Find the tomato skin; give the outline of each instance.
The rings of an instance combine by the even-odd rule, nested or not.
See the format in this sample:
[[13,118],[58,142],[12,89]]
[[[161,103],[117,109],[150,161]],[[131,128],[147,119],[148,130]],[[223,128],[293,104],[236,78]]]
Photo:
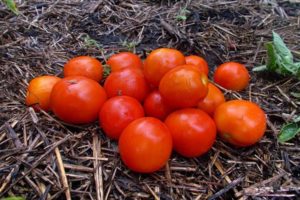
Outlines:
[[149,82],[150,83],[155,86],[158,86],[160,81],[162,78],[167,72],[173,68],[177,67],[177,66],[185,64],[185,58],[183,54],[179,51],[175,49],[165,48],[160,48],[151,52],[147,57],[144,63],[144,73],[146,78]]
[[176,108],[180,108],[193,107],[197,106],[198,102],[206,96],[208,91],[208,86],[207,88],[208,81],[207,76],[199,71],[195,66],[191,65],[182,65],[184,66],[179,66],[173,69],[166,73],[162,79],[161,79],[159,87],[159,91],[164,99],[165,103],[172,107]]
[[99,113],[99,123],[100,127],[102,127],[105,133],[109,138],[114,139],[119,139],[119,137],[122,132],[127,126],[128,124],[136,119],[144,117],[144,111],[142,106],[139,101],[132,97],[126,96],[117,96],[107,100],[103,105]]
[[109,98],[116,96],[125,95],[130,96],[137,99],[139,102],[143,101],[149,92],[149,86],[145,79],[144,75],[143,75],[142,71],[141,71],[137,69],[124,69],[124,70],[113,72],[108,76],[104,84],[104,88]]
[[127,167],[132,170],[136,172],[145,173],[150,173],[158,170],[164,166],[167,162],[171,154],[172,150],[172,138],[170,132],[165,124],[159,120],[155,118],[149,117],[145,117],[136,120],[132,122],[125,128],[120,137],[119,142],[119,149],[122,160]]
[[79,56],[71,59],[64,65],[64,77],[73,76],[84,76],[88,78],[92,79],[98,82],[102,79],[103,73],[103,68],[101,62],[99,61],[95,58],[88,56]]
[[46,76],[40,76],[35,78],[30,81],[27,90],[25,102],[27,106],[31,106],[37,111],[41,109],[45,111],[49,111],[50,109],[50,96],[53,88],[56,83],[62,79],[55,76],[48,75],[44,75]]
[[52,109],[55,115],[60,119],[68,123],[77,124],[82,124],[94,122],[98,118],[98,114],[103,104],[107,98],[106,94],[104,90],[99,83],[91,79],[81,76],[72,76],[61,79],[55,86],[52,91],[50,99]]
[[216,137],[216,126],[212,118],[207,114],[203,111],[195,108],[188,108],[184,109],[178,110],[172,113],[166,118],[165,123],[169,129],[171,133],[173,141],[173,146],[174,150],[183,156],[188,157],[195,157],[200,156],[204,154],[210,150],[215,141]]
[[266,128],[266,116],[263,110],[256,104],[249,101],[243,100],[232,100],[224,103],[217,107],[214,114],[214,119],[216,123],[217,129],[219,134],[222,139],[238,147],[245,147],[250,146],[258,142],[263,136],[265,132]]
[[227,89],[238,91],[245,89],[248,86],[250,77],[247,68],[242,64],[235,62],[226,62],[217,67],[217,68],[214,74],[214,82]]
[[211,116],[213,116],[215,109],[220,105],[225,102],[225,98],[224,95],[221,90],[211,83],[208,83],[208,93],[206,97],[198,102],[198,108],[199,108],[207,113]]
[[199,56],[193,55],[189,55],[191,56],[186,56],[185,58],[186,64],[194,65],[198,67],[202,73],[203,72],[206,75],[208,76],[209,70],[208,64],[205,59]]
[[142,61],[139,56],[130,52],[121,52],[111,56],[107,61],[107,63],[110,67],[112,72],[120,71],[124,69],[131,68],[136,68],[141,69],[143,68],[143,64]]
[[170,107],[165,103],[164,102],[161,95],[158,90],[154,90],[148,95],[144,101],[143,107],[144,107],[145,112],[146,116],[154,117],[160,119],[160,120],[164,120],[167,116],[167,115],[171,113],[173,109]]

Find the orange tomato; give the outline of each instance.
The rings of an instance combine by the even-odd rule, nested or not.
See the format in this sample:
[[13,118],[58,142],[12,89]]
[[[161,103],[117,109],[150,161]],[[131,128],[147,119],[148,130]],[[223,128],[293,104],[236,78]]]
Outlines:
[[35,108],[37,110],[41,109],[45,111],[51,110],[50,109],[50,96],[53,88],[56,83],[61,80],[61,79],[55,76],[47,75],[45,76],[40,76],[35,78],[31,80],[28,86],[27,91],[25,102],[27,106],[31,106]]
[[65,77],[72,76],[84,76],[94,80],[98,82],[102,79],[103,73],[103,68],[101,62],[99,61],[95,58],[88,56],[79,56],[69,60],[64,66],[64,75]]
[[155,86],[158,86],[161,79],[169,70],[180,65],[186,64],[185,63],[185,58],[183,54],[179,51],[174,49],[166,48],[160,48],[151,52],[147,57],[144,64],[144,73],[146,78],[149,82]]
[[110,57],[107,61],[107,63],[110,67],[112,72],[114,72],[129,68],[136,68],[141,69],[143,68],[143,64],[141,58],[140,60],[139,56],[130,52],[120,52],[122,53],[115,54]]
[[214,82],[227,89],[238,91],[245,89],[248,86],[250,77],[248,71],[244,65],[236,62],[226,62],[217,67],[217,68],[214,74]]
[[206,75],[208,76],[209,69],[208,64],[204,58],[194,55],[189,55],[191,56],[186,56],[185,58],[186,64],[194,65],[198,67],[202,73],[203,72]]
[[172,113],[166,118],[165,123],[169,129],[173,138],[173,142],[174,150],[180,154],[186,157],[196,157],[202,155],[210,150],[215,141],[216,135],[216,126],[213,120],[209,115],[202,111],[198,109],[190,108],[178,110]]
[[119,137],[122,132],[127,126],[128,124],[136,119],[143,117],[144,117],[144,111],[142,106],[139,101],[132,97],[126,96],[117,96],[107,100],[103,105],[99,113],[99,124],[102,128],[107,136],[110,138],[115,139],[119,139]]
[[183,66],[179,66],[173,69],[166,73],[162,79],[161,79],[159,87],[159,91],[163,98],[166,104],[172,107],[177,108],[181,108],[192,107],[197,106],[198,102],[206,96],[208,91],[208,81],[207,76],[199,71],[195,66],[191,65],[185,65]]
[[136,172],[146,173],[150,173],[158,170],[164,166],[168,160],[171,154],[172,150],[172,138],[170,132],[165,124],[159,120],[155,118],[149,117],[145,117],[133,121],[125,128],[120,137],[119,142],[119,149],[121,158],[125,165],[130,169]]
[[199,101],[198,105],[198,109],[199,108],[207,113],[212,116],[213,116],[215,109],[221,104],[225,102],[225,98],[222,92],[216,86],[211,83],[208,83],[208,92],[207,96],[203,99]]
[[172,112],[173,109],[170,107],[165,103],[164,102],[161,95],[158,90],[154,90],[148,95],[144,101],[144,108],[146,116],[154,117],[160,119],[160,120],[164,120],[167,116],[168,114]]
[[141,70],[130,68],[132,69],[126,69],[119,71],[113,72],[107,77],[105,82],[104,84],[104,88],[109,98],[111,97],[123,95],[130,96],[137,99],[139,102],[143,101],[149,92],[149,87]]
[[104,90],[99,83],[91,79],[81,76],[72,76],[61,79],[55,86],[52,91],[50,98],[51,107],[55,115],[60,119],[68,123],[79,124],[89,123],[93,122],[98,119],[98,114],[103,104],[107,98],[106,94]]
[[217,107],[214,114],[214,118],[217,128],[219,134],[221,138],[230,143],[236,146],[243,147],[249,146],[254,144],[260,140],[264,134],[266,129],[266,116],[264,112],[257,104],[244,100],[233,100],[226,102]]

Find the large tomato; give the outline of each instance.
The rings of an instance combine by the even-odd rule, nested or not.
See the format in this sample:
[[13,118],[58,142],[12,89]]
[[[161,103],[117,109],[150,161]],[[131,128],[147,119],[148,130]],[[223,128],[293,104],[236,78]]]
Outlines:
[[172,148],[172,138],[170,132],[165,124],[159,120],[155,118],[149,117],[145,117],[136,120],[130,123],[124,130],[121,135],[119,139],[119,149],[122,160],[127,167],[134,171],[144,173],[150,173],[160,169],[165,165],[169,158],[171,154]]
[[164,120],[167,116],[168,114],[172,112],[173,109],[170,107],[165,103],[164,102],[161,95],[158,90],[154,90],[148,95],[144,101],[144,108],[146,116],[154,117],[160,119],[160,120]]
[[191,56],[186,56],[185,58],[186,64],[194,65],[198,67],[202,73],[203,72],[206,75],[208,76],[209,69],[208,64],[204,58],[194,55],[189,55]]
[[226,62],[217,67],[217,68],[214,74],[214,81],[221,86],[227,89],[238,91],[245,89],[248,86],[250,77],[248,71],[244,65],[236,62]]
[[99,61],[95,58],[88,56],[79,56],[69,60],[64,66],[64,75],[65,77],[72,76],[84,76],[94,80],[98,82],[102,79],[103,73],[103,68],[101,62]]
[[167,72],[161,80],[159,86],[159,91],[164,99],[165,103],[172,107],[177,108],[181,108],[192,107],[197,106],[198,102],[206,96],[208,91],[208,81],[207,76],[194,66],[192,65],[182,65],[184,66],[179,66]]
[[244,147],[252,145],[259,141],[262,137],[266,129],[266,116],[264,112],[257,104],[244,100],[232,100],[222,104],[215,109],[214,117],[219,135],[226,141],[236,146]]
[[182,155],[186,157],[196,157],[201,155],[207,152],[211,148],[215,141],[216,135],[216,126],[213,120],[209,115],[202,111],[198,109],[192,108],[188,108],[186,109],[178,110],[172,113],[166,118],[165,123],[169,129],[171,133],[173,140],[173,146],[175,151]]
[[215,109],[221,104],[225,102],[225,98],[222,92],[216,86],[211,83],[209,83],[208,86],[208,93],[206,97],[204,99],[200,100],[198,104],[198,108],[199,108],[207,113],[211,116],[213,116]]
[[132,97],[126,96],[118,96],[111,98],[104,103],[100,111],[99,116],[99,121],[100,127],[102,127],[104,131],[107,136],[113,139],[119,139],[119,137],[122,131],[126,128],[128,124],[136,119],[143,117],[144,117],[144,111],[142,106],[139,101]]
[[141,58],[140,60],[139,56],[130,52],[122,52],[112,55],[107,61],[107,63],[110,67],[112,72],[114,72],[129,68],[136,68],[141,69],[143,68],[143,64]]
[[91,79],[81,76],[72,76],[64,78],[55,85],[52,91],[50,99],[51,107],[55,115],[60,119],[66,122],[76,124],[80,124],[89,123],[94,121],[98,119],[98,114],[103,104],[107,98],[106,94],[104,90],[99,83]]
[[113,72],[108,76],[104,84],[104,88],[107,93],[108,97],[110,97],[124,95],[130,96],[137,99],[139,101],[143,101],[149,92],[149,87],[141,70],[135,69],[124,69],[124,70]]
[[158,86],[161,79],[169,70],[180,65],[186,64],[185,63],[185,58],[183,54],[179,51],[175,49],[165,48],[160,48],[151,52],[147,57],[144,64],[144,73],[146,78],[149,82],[150,83],[155,86]]
[[31,106],[37,110],[41,109],[47,111],[50,109],[50,96],[53,88],[56,83],[61,80],[61,79],[55,76],[47,75],[45,76],[40,76],[35,78],[30,81],[27,90],[26,99],[25,101],[27,106]]

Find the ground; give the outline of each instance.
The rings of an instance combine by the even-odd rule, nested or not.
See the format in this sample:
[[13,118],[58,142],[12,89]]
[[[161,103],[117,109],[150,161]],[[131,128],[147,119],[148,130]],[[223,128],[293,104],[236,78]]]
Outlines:
[[[13,196],[22,196],[27,199],[71,199],[106,199],[287,199],[296,199],[300,194],[300,138],[297,137],[285,144],[278,143],[277,136],[281,126],[299,114],[300,100],[292,96],[290,92],[299,92],[300,81],[294,78],[278,76],[271,73],[255,73],[250,70],[254,67],[265,64],[266,58],[264,43],[271,40],[272,29],[280,34],[297,59],[300,57],[300,6],[299,1],[276,1],[267,0],[257,1],[224,1],[220,0],[208,1],[111,0],[95,1],[66,0],[58,1],[31,1],[16,0],[20,12],[18,16],[7,10],[3,3],[0,3],[0,90],[0,197]],[[83,126],[70,126],[56,119],[52,113],[35,112],[24,105],[27,83],[35,76],[50,74],[61,76],[64,63],[70,58],[77,55],[88,55],[95,56],[104,63],[109,56],[120,51],[134,51],[143,58],[152,50],[161,47],[170,47],[179,49],[186,54],[196,54],[205,57],[210,65],[210,78],[216,66],[225,61],[234,60],[245,64],[251,73],[251,83],[247,89],[239,93],[226,91],[226,99],[242,98],[258,103],[266,112],[268,119],[268,127],[265,135],[259,143],[249,148],[235,148],[223,142],[218,138],[211,151],[204,156],[192,159],[184,158],[174,153],[166,167],[153,174],[143,175],[131,172],[122,163],[118,154],[117,143],[107,139],[101,131],[97,123]]]

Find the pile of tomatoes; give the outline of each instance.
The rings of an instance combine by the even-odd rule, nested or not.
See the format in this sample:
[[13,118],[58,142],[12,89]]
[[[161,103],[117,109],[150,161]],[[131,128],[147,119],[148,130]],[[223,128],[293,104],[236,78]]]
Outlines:
[[98,120],[100,127],[107,136],[114,140],[118,140],[120,156],[125,165],[133,171],[144,173],[149,173],[158,170],[164,166],[170,157],[172,150],[185,157],[195,157],[200,156],[208,152],[214,143],[218,132],[221,139],[237,147],[244,147],[252,145],[260,140],[266,130],[266,117],[264,112],[257,104],[244,100],[232,100],[226,101],[219,86],[230,90],[239,91],[245,89],[249,82],[249,73],[244,65],[236,62],[227,62],[217,67],[211,82],[208,78],[209,70],[207,62],[201,57],[195,55],[185,56],[178,50],[167,48],[160,48],[150,52],[144,61],[138,56],[130,52],[123,52],[112,55],[106,63],[112,72],[103,80],[103,66],[97,59],[87,56],[81,56],[70,59],[64,66],[64,78],[53,76],[43,76],[37,77],[30,81],[27,91],[26,104],[38,110],[52,111],[56,117],[67,123],[76,124],[87,124]]

